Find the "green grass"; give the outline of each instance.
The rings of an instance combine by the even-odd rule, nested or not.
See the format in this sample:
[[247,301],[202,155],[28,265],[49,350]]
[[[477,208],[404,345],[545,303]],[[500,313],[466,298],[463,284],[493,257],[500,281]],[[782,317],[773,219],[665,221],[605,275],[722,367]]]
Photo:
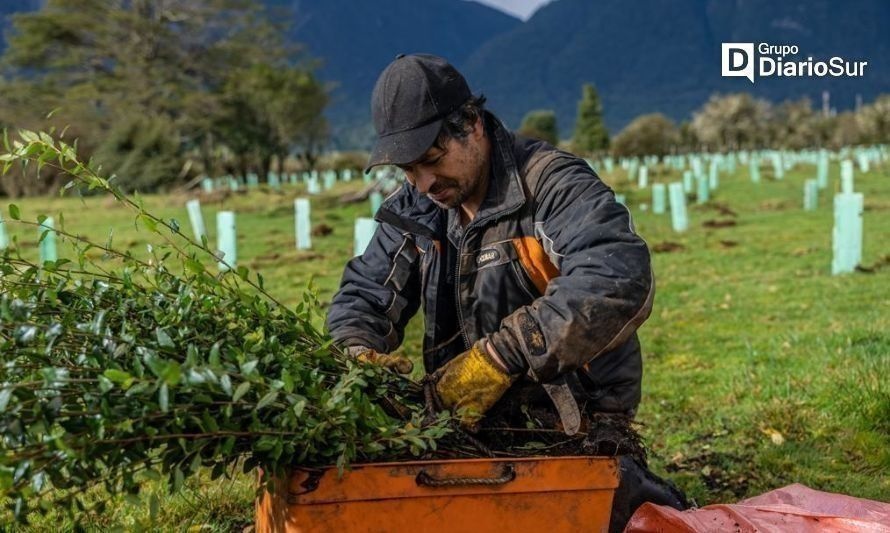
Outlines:
[[[628,185],[622,174],[610,182],[616,190],[627,194],[637,229],[653,249],[667,242],[682,245],[680,250],[652,254],[658,290],[652,316],[640,331],[646,366],[639,419],[651,450],[652,468],[674,480],[702,505],[736,500],[795,482],[818,489],[885,501],[890,498],[890,294],[890,165],[856,176],[856,189],[865,194],[863,266],[874,266],[873,272],[830,276],[832,215],[831,191],[820,191],[818,211],[802,211],[803,180],[815,176],[815,167],[797,166],[781,181],[772,180],[764,166],[762,184],[750,184],[745,166],[733,176],[724,176],[709,205],[690,205],[690,230],[681,235],[671,231],[669,215],[655,215],[638,207],[651,201]],[[340,207],[337,195],[360,188],[360,182],[339,185],[330,193],[313,199],[313,224],[324,223],[334,230],[329,236],[313,236],[313,252],[297,252],[293,244],[292,200],[303,191],[285,188],[284,192],[256,191],[202,205],[212,243],[217,210],[230,209],[237,211],[239,262],[264,275],[267,287],[285,303],[294,305],[311,280],[323,302],[330,301],[352,249],[352,220],[369,212],[368,202]],[[185,496],[160,496],[160,512],[151,523],[148,504],[120,503],[111,514],[94,518],[93,527],[104,530],[116,523],[130,529],[142,523],[161,529],[228,531],[251,522],[254,474],[238,474],[231,481],[194,480]],[[104,242],[113,226],[115,245],[144,250],[148,233],[137,231],[130,213],[104,199],[41,198],[18,201],[24,218],[64,213],[66,229]],[[151,211],[176,219],[188,230],[184,195],[145,197]],[[7,224],[26,253],[36,257],[36,230]],[[411,324],[402,350],[409,355],[420,354],[422,323],[418,317]],[[66,529],[64,517],[37,518],[36,529]],[[712,229],[702,227],[705,221],[734,219],[735,226]],[[678,174],[650,173],[650,181],[677,181]],[[736,212],[735,218],[718,212],[718,204]],[[838,167],[832,164],[832,187],[836,187]]]

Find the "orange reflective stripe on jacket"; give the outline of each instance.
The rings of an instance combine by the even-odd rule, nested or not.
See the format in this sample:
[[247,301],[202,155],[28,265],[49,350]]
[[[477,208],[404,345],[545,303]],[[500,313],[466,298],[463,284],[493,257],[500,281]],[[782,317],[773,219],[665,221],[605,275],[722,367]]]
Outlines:
[[522,265],[541,295],[545,293],[548,282],[559,275],[559,271],[556,266],[552,263],[541,245],[534,237],[525,236],[512,239],[513,244],[519,256],[520,261]]

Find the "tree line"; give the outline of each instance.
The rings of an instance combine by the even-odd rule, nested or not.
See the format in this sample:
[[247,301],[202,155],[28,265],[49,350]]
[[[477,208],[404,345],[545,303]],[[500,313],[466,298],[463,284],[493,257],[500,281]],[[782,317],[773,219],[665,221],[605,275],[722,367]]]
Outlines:
[[881,95],[872,102],[853,111],[826,114],[813,108],[812,102],[806,98],[774,104],[746,93],[714,95],[692,114],[692,118],[678,125],[664,114],[656,113],[639,116],[622,129],[614,138],[610,137],[603,121],[602,105],[594,85],[586,84],[582,88],[574,132],[570,139],[560,141],[555,112],[551,110],[534,110],[527,113],[519,129],[520,133],[560,145],[582,155],[602,155],[608,153],[620,157],[711,151],[723,152],[732,150],[769,148],[797,150],[811,148],[838,148],[848,145],[890,143],[890,94]]
[[[187,183],[202,175],[267,176],[270,171],[285,172],[285,162],[297,160],[303,168],[313,168],[328,141],[328,126],[323,114],[329,99],[328,89],[315,75],[316,62],[299,47],[284,40],[287,15],[266,12],[258,0],[47,0],[40,11],[14,15],[4,54],[0,59],[0,128],[65,129],[66,139],[79,139],[78,152],[100,164],[125,190],[156,191]],[[553,110],[529,111],[519,132],[549,141],[583,155],[607,154],[622,156],[765,148],[801,149],[890,142],[890,95],[883,95],[856,110],[825,116],[806,99],[776,104],[742,93],[714,96],[679,125],[660,113],[638,116],[612,139],[604,123],[602,104],[594,85],[583,85],[575,127],[570,139],[561,141]],[[43,168],[38,181],[15,170],[0,181],[0,194],[15,196],[47,193],[63,185],[50,167]]]
[[[255,0],[48,0],[40,11],[14,15],[2,61],[0,89],[0,125],[10,128],[64,129],[66,138],[79,140],[78,151],[102,164],[104,174],[113,175],[124,190],[160,190],[203,174],[266,175],[273,169],[281,171],[286,157],[295,156],[311,167],[327,139],[328,127],[322,113],[328,101],[328,89],[314,76],[315,63],[300,49],[283,41],[282,17],[269,16]],[[0,190],[11,196],[44,193],[61,185],[50,168],[43,169],[40,181],[14,173],[0,181]]]

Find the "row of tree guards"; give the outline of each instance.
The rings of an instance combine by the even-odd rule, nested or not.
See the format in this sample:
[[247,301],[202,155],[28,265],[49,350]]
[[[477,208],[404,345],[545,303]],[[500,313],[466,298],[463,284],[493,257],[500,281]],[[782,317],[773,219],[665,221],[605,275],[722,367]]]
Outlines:
[[[279,190],[285,184],[293,185],[304,184],[308,195],[315,195],[331,189],[338,181],[349,182],[355,177],[355,173],[349,168],[341,171],[327,170],[320,172],[316,170],[309,172],[280,174],[273,172],[269,172],[265,185],[275,190]],[[243,179],[228,175],[216,178],[212,178],[205,176],[200,180],[202,190],[207,193],[211,193],[216,190],[223,190],[227,189],[235,192],[245,189],[250,190],[258,188],[260,184],[259,176],[254,173],[248,173]],[[388,173],[382,170],[371,174],[362,174],[363,183],[369,183],[375,179],[383,179]]]
[[[698,205],[709,201],[711,192],[719,187],[720,172],[734,173],[738,164],[748,165],[751,183],[761,183],[761,167],[765,160],[771,164],[774,179],[783,180],[786,172],[799,164],[813,164],[816,168],[816,178],[805,180],[803,191],[803,209],[814,212],[818,206],[819,190],[827,189],[829,184],[829,166],[832,159],[840,162],[840,188],[834,199],[834,225],[832,234],[833,256],[831,267],[832,274],[851,273],[861,261],[862,253],[864,196],[854,191],[854,159],[862,173],[869,172],[872,166],[890,160],[886,145],[831,153],[825,150],[797,152],[771,151],[667,156],[660,161],[670,168],[683,172],[682,182],[648,184],[648,166],[659,163],[657,156],[640,159],[623,159],[618,163],[627,171],[628,179],[641,191],[650,189],[653,214],[665,214],[669,206],[673,230],[681,233],[689,227],[686,206],[687,195],[694,198]],[[597,162],[587,160],[592,168],[605,168],[607,175],[614,170],[615,161],[610,157]],[[616,193],[616,200],[623,204],[627,204],[626,195]],[[648,209],[648,204],[640,204],[641,209]],[[706,164],[709,171],[704,172]]]
[[[831,274],[851,273],[861,261],[862,249],[864,196],[854,190],[854,160],[862,172],[868,172],[872,166],[890,160],[886,146],[831,153],[827,151],[789,152],[771,151],[667,156],[659,161],[671,169],[682,171],[682,181],[649,184],[649,167],[659,163],[658,157],[622,159],[617,162],[640,191],[650,190],[652,214],[661,215],[670,212],[672,228],[677,232],[685,232],[689,226],[686,202],[692,196],[697,204],[708,203],[712,191],[719,187],[721,172],[734,173],[738,164],[748,165],[750,181],[756,184],[761,183],[761,168],[766,160],[771,164],[774,179],[783,180],[786,171],[800,164],[813,164],[816,169],[816,177],[805,181],[803,193],[803,210],[811,211],[817,210],[819,191],[828,189],[830,161],[840,161],[840,190],[834,197],[833,258],[831,264]],[[223,271],[237,264],[236,213],[222,210],[216,214],[217,246],[222,260],[218,266]],[[332,171],[291,174],[286,181],[295,184],[303,181],[310,196],[331,188],[338,181],[351,181],[353,173],[347,170],[339,174]],[[296,198],[294,202],[294,223],[295,247],[299,250],[311,250],[311,204],[309,198]],[[56,240],[52,218],[44,218],[39,226],[39,252],[41,262],[57,260]],[[378,225],[371,217],[359,217],[354,221],[354,255],[363,254]],[[199,241],[207,235],[199,200],[193,199],[185,204],[195,239]],[[231,187],[240,187],[241,183],[230,176],[216,179],[205,178],[202,187],[211,192],[219,183]],[[607,175],[614,171],[616,162],[612,157],[596,161],[588,160],[589,166],[605,168]],[[383,201],[383,195],[376,190],[369,194],[371,216],[376,213]],[[363,175],[363,181],[392,179],[388,172],[382,170],[370,175]],[[0,216],[0,250],[8,247],[8,238]],[[270,173],[267,184],[274,188],[280,187],[283,181],[278,175]],[[248,189],[260,186],[257,175],[248,175],[246,182]],[[626,194],[616,194],[616,201],[627,205]],[[645,211],[650,205],[641,203],[639,207]]]
[[[217,245],[222,261],[218,265],[220,271],[235,267],[237,261],[236,228],[235,213],[231,211],[219,211],[217,215]],[[308,250],[312,248],[311,233],[311,206],[309,198],[296,198],[294,202],[294,225],[295,245],[297,250]],[[377,227],[376,221],[369,217],[357,217],[354,223],[354,256],[362,253],[370,242]],[[195,239],[200,242],[207,234],[201,211],[200,200],[192,199],[185,204]],[[383,199],[381,193],[374,191],[369,196],[373,214],[380,206]]]

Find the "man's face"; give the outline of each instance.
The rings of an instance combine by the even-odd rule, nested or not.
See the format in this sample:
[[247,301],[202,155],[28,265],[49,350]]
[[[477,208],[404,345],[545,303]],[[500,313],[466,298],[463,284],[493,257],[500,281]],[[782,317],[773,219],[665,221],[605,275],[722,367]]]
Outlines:
[[417,160],[409,164],[398,166],[404,171],[409,182],[439,207],[445,209],[454,208],[479,195],[487,179],[488,155],[483,143],[484,135],[480,118],[467,137],[458,139],[449,138],[441,148],[434,145]]

